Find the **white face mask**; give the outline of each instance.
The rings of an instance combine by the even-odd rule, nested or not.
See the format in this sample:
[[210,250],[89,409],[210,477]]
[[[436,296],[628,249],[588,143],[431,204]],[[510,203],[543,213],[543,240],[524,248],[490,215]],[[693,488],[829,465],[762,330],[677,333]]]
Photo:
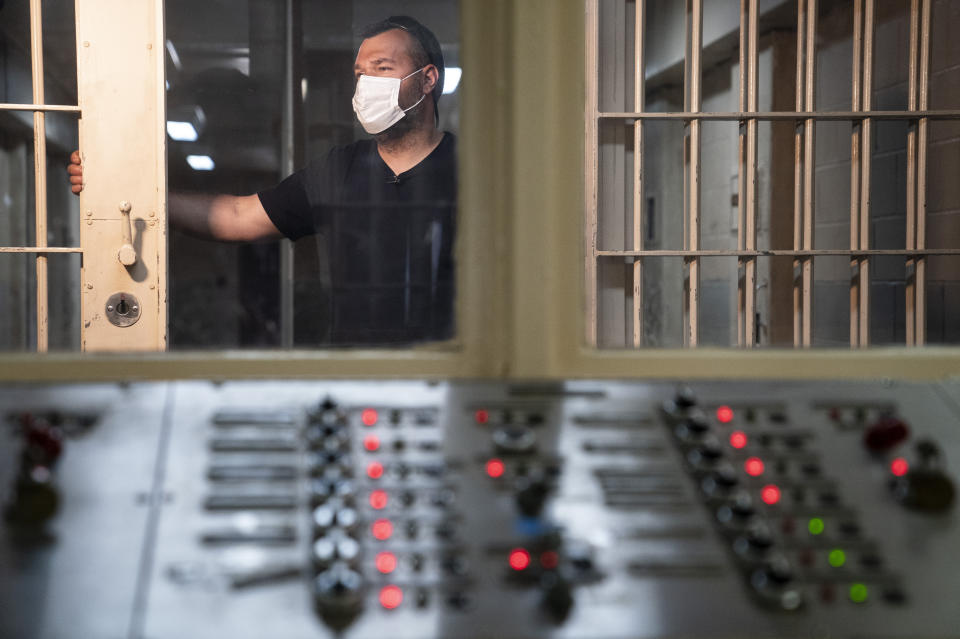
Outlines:
[[359,121],[367,133],[376,134],[384,131],[403,118],[406,112],[420,104],[425,99],[425,94],[413,105],[405,109],[399,107],[399,94],[402,81],[420,72],[422,68],[402,78],[382,77],[363,75],[358,79],[355,94],[352,101],[353,108]]

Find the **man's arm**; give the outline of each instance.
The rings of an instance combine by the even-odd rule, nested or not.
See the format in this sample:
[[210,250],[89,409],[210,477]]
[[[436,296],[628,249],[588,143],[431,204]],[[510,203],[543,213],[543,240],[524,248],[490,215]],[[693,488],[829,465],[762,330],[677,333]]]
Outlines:
[[[257,195],[241,196],[168,193],[168,216],[173,226],[198,236],[224,241],[248,241],[283,237],[280,232],[269,218]],[[67,170],[70,177],[71,189],[76,195],[83,190],[82,167],[79,152],[73,151]]]
[[270,219],[256,194],[243,196],[168,193],[168,213],[171,224],[180,229],[202,237],[224,241],[250,241],[262,239],[279,238],[283,236]]

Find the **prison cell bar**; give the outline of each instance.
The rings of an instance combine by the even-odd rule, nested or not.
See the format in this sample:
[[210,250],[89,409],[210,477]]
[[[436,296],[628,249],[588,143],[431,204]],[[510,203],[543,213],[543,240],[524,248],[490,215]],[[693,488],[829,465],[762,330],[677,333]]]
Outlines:
[[913,111],[886,111],[882,110],[860,111],[758,111],[753,113],[744,111],[726,112],[701,112],[694,114],[683,112],[658,112],[654,113],[616,112],[596,112],[596,118],[603,119],[645,120],[689,121],[695,119],[703,121],[742,121],[752,118],[758,121],[794,121],[801,122],[811,117],[819,121],[854,121],[868,118],[874,120],[916,120],[921,117],[936,120],[953,120],[960,119],[960,109],[921,110]]
[[586,211],[584,264],[587,314],[585,330],[586,345],[595,347],[597,343],[597,306],[598,302],[597,253],[599,146],[598,130],[599,96],[598,86],[599,78],[599,68],[598,57],[599,37],[598,2],[588,2],[585,18],[586,27],[585,66],[586,73],[585,108],[586,121],[585,130],[585,166],[586,172],[585,189]]
[[[804,156],[803,169],[804,173],[803,194],[802,248],[806,250],[814,249],[814,232],[815,126],[816,118],[810,117],[804,123]],[[804,86],[805,111],[812,113],[815,109],[816,26],[817,20],[817,0],[808,0],[806,4],[807,9],[804,54],[805,88]],[[813,334],[812,319],[813,291],[813,264],[812,257],[807,257],[802,260],[801,314],[802,318],[801,342],[804,347],[811,347]]]
[[[644,132],[642,120],[636,120],[633,125],[634,141],[634,163],[633,198],[634,206],[632,247],[638,251],[643,250],[644,205],[644,183],[643,179],[644,157]],[[645,0],[636,0],[634,32],[634,111],[641,112],[645,110],[645,59],[644,54]],[[642,346],[643,338],[643,258],[638,258],[633,261],[633,344],[635,348]]]
[[[918,120],[917,165],[916,171],[917,179],[917,194],[915,243],[918,250],[923,250],[926,245],[926,192],[928,137],[928,118],[924,116]],[[921,16],[920,35],[919,101],[918,106],[920,113],[925,112],[928,108],[931,44],[930,40],[931,0],[923,0]],[[925,344],[926,328],[926,259],[921,255],[916,261],[915,316],[915,345]],[[909,157],[908,163],[913,160]]]
[[[740,172],[746,174],[741,183],[743,187],[738,202],[745,200],[743,207],[742,232],[738,232],[740,248],[748,250],[756,250],[757,232],[756,224],[758,121],[751,117],[746,120],[745,158],[742,159]],[[740,104],[743,111],[743,96],[746,95],[746,110],[754,114],[758,109],[758,13],[756,0],[741,0],[741,44],[744,44],[744,31],[748,32],[746,39],[747,52],[746,57],[741,52],[741,66],[746,62],[746,74],[741,67]],[[743,290],[737,295],[744,300],[738,311],[738,325],[743,327],[740,333],[740,345],[748,347],[754,346],[756,337],[756,258],[751,256],[740,260],[743,266],[743,279],[737,282]]]
[[78,106],[64,105],[25,104],[0,103],[0,111],[20,111],[43,112],[55,112],[80,113],[80,109]]
[[[744,168],[746,160],[746,139],[745,122],[741,119],[738,129],[737,214],[737,249],[742,250],[746,249],[744,239],[745,217],[745,208],[744,195],[746,188],[746,172]],[[738,45],[738,111],[747,112],[745,92],[747,69],[747,34],[746,13],[749,0],[740,0],[739,32]],[[745,287],[745,273],[742,260],[738,258],[737,269],[737,335],[738,345],[743,346],[745,342],[744,337],[745,326],[743,314]]]
[[[694,251],[700,249],[700,121],[695,115],[688,123],[688,134],[685,139],[687,169],[684,176],[685,216],[687,227],[684,235],[686,251]],[[702,19],[702,0],[687,0],[686,10],[685,101],[685,111],[691,114],[698,114],[701,110],[701,85]],[[683,343],[689,347],[697,347],[699,335],[699,316],[700,258],[695,255],[684,257],[687,268],[685,283],[685,302],[686,326]]]
[[960,256],[960,248],[946,249],[928,249],[799,249],[792,250],[784,249],[762,249],[748,250],[704,249],[696,250],[662,249],[636,251],[630,250],[598,250],[595,254],[599,257],[735,257],[742,258],[765,257],[812,257],[821,256],[828,257],[879,256]]
[[[796,252],[802,248],[802,238],[803,200],[802,196],[803,180],[803,131],[805,124],[797,120],[795,124],[794,149],[794,194],[793,227],[793,248]],[[805,0],[797,0],[797,40],[796,65],[795,111],[799,112],[803,110],[804,67],[805,19],[806,21]],[[794,348],[801,344],[802,321],[802,286],[800,274],[802,261],[795,257],[792,267],[793,337]]]
[[[916,150],[917,122],[911,122],[908,130],[907,139],[905,246],[909,249],[916,248]],[[915,111],[917,107],[917,88],[919,29],[918,0],[911,0],[910,7],[909,41],[908,50],[908,111]],[[906,276],[905,287],[905,341],[908,346],[916,344],[916,310],[915,306],[916,288],[915,260],[907,258],[905,265]]]
[[[869,249],[870,225],[870,202],[872,131],[872,120],[866,117],[861,123],[860,150],[861,164],[860,192],[859,223],[859,249]],[[862,48],[861,101],[864,109],[869,111],[872,103],[872,70],[875,16],[874,0],[862,0],[866,3],[863,9],[862,34]],[[858,259],[859,297],[857,302],[858,332],[858,346],[867,347],[870,341],[869,327],[870,313],[870,263],[869,256]],[[856,56],[859,49],[855,49]]]
[[[851,125],[850,160],[850,201],[849,224],[849,248],[855,250],[860,248],[859,224],[861,189],[861,140],[862,126],[860,121],[853,121]],[[855,0],[853,10],[852,55],[852,83],[851,106],[853,110],[861,110],[861,77],[863,62],[863,23],[862,0]],[[851,255],[850,264],[849,305],[849,342],[852,349],[860,344],[860,324],[859,317],[861,280],[859,276],[859,259]]]
[[[47,243],[46,147],[45,116],[44,111],[33,111],[34,129],[35,193],[35,243],[38,248],[44,248]],[[44,89],[41,0],[31,0],[30,8],[33,103],[40,105],[44,103]],[[48,265],[46,253],[36,253],[36,274],[37,352],[45,352],[48,348]]]

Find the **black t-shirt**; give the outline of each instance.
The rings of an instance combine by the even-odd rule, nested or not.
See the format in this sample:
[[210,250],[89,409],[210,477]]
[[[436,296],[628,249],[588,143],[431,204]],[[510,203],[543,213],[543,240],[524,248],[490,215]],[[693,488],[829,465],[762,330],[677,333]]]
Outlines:
[[382,160],[372,139],[334,148],[273,188],[257,193],[273,224],[290,240],[321,232],[326,239],[330,263],[330,342],[336,344],[397,344],[449,338],[453,332],[454,271],[453,258],[457,188],[455,136],[447,132],[429,156],[411,169],[396,176]]

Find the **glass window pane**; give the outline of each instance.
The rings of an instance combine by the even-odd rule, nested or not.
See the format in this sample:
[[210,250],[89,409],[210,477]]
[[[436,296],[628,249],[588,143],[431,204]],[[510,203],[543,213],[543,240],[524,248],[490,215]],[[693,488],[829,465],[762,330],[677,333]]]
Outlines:
[[[278,0],[196,3],[185,0],[167,1],[170,138],[169,179],[171,195],[171,343],[176,348],[243,346],[393,346],[448,339],[453,335],[453,299],[459,61],[459,12],[456,0],[427,0],[387,3],[365,0],[326,0],[314,3],[293,3],[291,61],[287,62],[286,3]],[[190,193],[183,202],[203,202],[197,194],[262,195],[251,203],[261,208],[258,231],[275,229],[295,242],[289,250],[277,241],[237,244],[197,238],[177,229],[179,193]],[[370,104],[365,127],[358,122],[352,100],[358,87],[357,75],[369,76],[359,82],[358,104]],[[393,85],[400,84],[397,104],[389,104]],[[390,15],[411,17],[384,23]],[[393,115],[378,121],[377,112]]]

